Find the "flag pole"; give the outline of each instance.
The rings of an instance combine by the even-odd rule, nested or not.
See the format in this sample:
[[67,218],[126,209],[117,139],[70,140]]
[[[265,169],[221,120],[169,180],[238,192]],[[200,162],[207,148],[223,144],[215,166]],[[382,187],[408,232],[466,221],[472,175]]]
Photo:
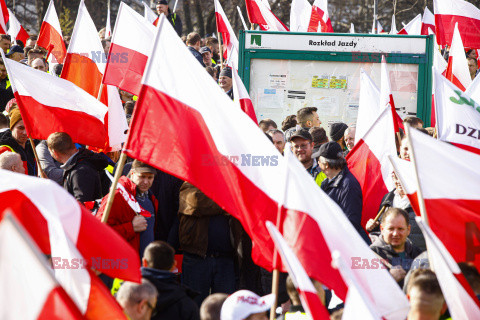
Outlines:
[[237,10],[240,16],[242,23],[244,27],[244,30],[248,30],[248,28],[242,13],[240,8],[241,7],[237,6]]
[[105,210],[102,217],[101,222],[106,224],[112,207],[115,196],[115,193],[118,182],[123,172],[123,171],[127,157],[126,153],[122,152],[120,156],[120,158],[118,162],[118,166],[115,173],[114,179],[111,186],[109,193]]
[[220,32],[218,30],[218,25],[217,27],[217,35],[219,43],[219,52],[221,65],[221,69],[223,69],[223,53],[222,42],[222,38],[220,36]]
[[41,164],[39,160],[38,155],[36,151],[36,148],[34,143],[33,140],[29,134],[28,137],[32,148],[37,165],[38,169],[38,173],[39,173],[41,178],[43,178],[47,179],[47,177],[43,170],[41,166]]
[[413,164],[415,173],[415,177],[417,186],[417,196],[420,209],[420,213],[422,218],[426,223],[428,225],[429,225],[428,218],[426,214],[426,209],[422,191],[419,178],[417,165],[415,153],[411,139],[411,132],[412,128],[410,127],[408,123],[405,123],[405,128],[410,156],[411,161]]

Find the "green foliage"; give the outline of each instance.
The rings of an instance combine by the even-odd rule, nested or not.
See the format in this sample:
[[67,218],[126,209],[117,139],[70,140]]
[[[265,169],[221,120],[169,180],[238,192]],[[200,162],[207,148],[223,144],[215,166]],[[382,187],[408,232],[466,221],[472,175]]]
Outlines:
[[64,7],[60,15],[59,20],[63,36],[71,36],[72,30],[73,32],[74,23],[74,19],[72,19],[70,8]]

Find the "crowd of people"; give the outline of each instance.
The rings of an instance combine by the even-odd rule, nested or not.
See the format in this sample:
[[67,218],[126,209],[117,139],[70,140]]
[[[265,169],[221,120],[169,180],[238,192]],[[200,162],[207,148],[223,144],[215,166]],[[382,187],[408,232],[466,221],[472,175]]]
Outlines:
[[[252,242],[237,220],[191,184],[134,159],[128,159],[118,183],[124,188],[117,189],[107,223],[137,251],[141,261],[142,283],[121,282],[103,275],[101,277],[106,286],[114,292],[117,300],[127,316],[133,320],[160,319],[266,319],[266,312],[274,305],[271,293],[272,273],[254,264],[251,258]],[[348,168],[346,158],[355,146],[355,124],[332,123],[327,134],[315,107],[305,107],[286,117],[280,127],[271,119],[262,119],[258,125],[283,156],[288,141],[293,153],[319,187],[338,204],[361,237],[382,260],[393,278],[405,292],[410,301],[409,319],[437,319],[448,316],[445,300],[434,272],[429,269],[425,240],[415,220],[415,214],[405,192],[396,176],[391,174],[396,187],[385,195],[378,210],[379,215],[362,226],[362,191],[359,183]],[[68,134],[61,132],[52,133],[45,141],[29,140],[3,61],[0,62],[0,169],[51,179],[61,185],[99,219],[104,216],[111,182],[105,170],[113,174],[118,168],[119,152],[97,153],[84,146],[76,144]],[[232,70],[221,65],[219,42],[215,37],[202,38],[198,33],[192,32],[183,38],[188,49],[230,98],[234,99],[232,87]],[[46,59],[46,50],[36,45],[37,38],[33,36],[24,44],[17,40],[14,45],[8,35],[0,35],[0,47],[7,53],[5,57],[59,77],[63,66],[57,65],[51,70]],[[291,278],[283,273],[280,278],[278,319],[304,319],[305,311]],[[329,309],[332,319],[341,319],[343,304],[331,306],[332,292],[313,278],[320,299]],[[480,275],[473,265],[465,263],[460,267],[476,294],[480,294]],[[167,1],[158,1],[156,8],[159,14],[164,13],[181,36],[183,22],[169,9]],[[137,100],[132,94],[119,90],[127,119],[131,118]],[[423,128],[422,119],[408,116],[404,121],[426,134],[434,135],[434,128]],[[401,137],[397,152],[400,158],[409,160],[409,152],[405,137]],[[479,71],[474,53],[467,52],[472,80]],[[134,211],[123,190],[139,204],[139,211]],[[111,39],[107,38],[102,41],[107,54]],[[34,151],[36,151],[41,169],[37,164]]]

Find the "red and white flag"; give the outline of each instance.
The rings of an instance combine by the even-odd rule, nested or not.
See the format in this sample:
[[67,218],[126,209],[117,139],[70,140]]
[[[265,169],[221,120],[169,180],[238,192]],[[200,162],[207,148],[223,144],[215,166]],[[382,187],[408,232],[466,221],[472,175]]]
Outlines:
[[61,76],[60,77],[73,83],[96,98],[98,97],[103,75],[105,71],[106,57],[95,25],[85,5],[84,0],[82,0],[79,5],[78,12],[67,53]]
[[8,33],[12,38],[13,39],[22,41],[23,44],[25,44],[29,37],[30,37],[27,32],[20,23],[12,12],[8,9],[9,17],[9,24]]
[[154,37],[155,27],[127,5],[121,1],[114,29],[109,53],[103,83],[115,86],[134,95],[138,95],[141,88],[141,81],[149,54],[151,50],[151,45]]
[[[286,234],[286,239],[305,268],[308,274],[334,290],[339,297],[346,298],[346,287],[338,271],[331,267],[330,250],[339,250],[349,259],[356,257],[377,259],[336,204],[318,187],[298,161],[288,164],[261,131],[225,94],[203,69],[187,49],[170,24],[161,18],[152,55],[147,65],[142,90],[137,103],[125,149],[128,155],[192,183],[223,208],[240,220],[253,241],[252,257],[256,263],[267,269],[272,269],[274,247],[265,225],[265,221],[276,221],[279,203],[283,203],[280,229]],[[357,269],[365,290],[371,296],[379,313],[383,315],[390,314],[392,319],[404,319],[409,303],[390,275],[384,270]],[[180,65],[165,65],[164,60],[178,59],[184,62]],[[165,134],[174,138],[165,140],[157,134],[160,125]],[[287,172],[289,191],[285,197],[284,185]],[[181,119],[186,125],[181,131],[176,124]],[[146,148],[146,143],[157,145],[154,149]],[[172,148],[176,150],[175,157],[170,156]],[[188,87],[189,95],[183,94]],[[162,65],[162,72],[157,71]]]
[[64,132],[69,134],[74,142],[100,148],[106,147],[106,140],[105,118],[107,111],[106,106],[90,95],[69,81],[60,78],[54,77],[47,73],[39,71],[9,59],[5,59],[5,65],[11,80],[12,88],[28,133],[34,139],[46,140],[51,133],[58,132]]
[[361,68],[360,75],[360,81],[359,104],[357,120],[356,124],[355,145],[361,139],[362,139],[378,117],[379,113],[383,110],[384,104],[381,108],[380,101],[380,91],[368,74]]
[[83,319],[82,315],[74,303],[57,281],[48,262],[33,241],[20,224],[12,215],[3,213],[5,217],[0,222],[0,270],[0,318],[5,319]]
[[9,12],[5,2],[5,0],[0,0],[0,34],[7,34],[7,24],[9,21]]
[[272,222],[267,221],[266,226],[273,240],[276,247],[282,258],[283,263],[287,270],[297,290],[300,294],[301,302],[311,319],[316,320],[326,319],[327,320],[330,318],[327,310],[318,296],[317,291],[305,270],[293,251],[288,245],[278,230]]
[[[98,222],[87,209],[82,206],[60,186],[50,180],[37,178],[1,170],[0,175],[2,182],[0,189],[0,196],[2,205],[0,209],[10,208],[13,213],[40,247],[44,253],[51,254],[51,259],[56,278],[75,303],[86,319],[97,319],[106,315],[112,318],[124,318],[122,311],[109,292],[98,278],[90,269],[92,267],[112,277],[129,278],[135,281],[140,282],[138,254],[117,234],[107,226]],[[102,241],[109,238],[108,242]]]
[[380,106],[381,110],[384,106],[388,106],[391,110],[394,121],[394,128],[395,132],[399,132],[399,128],[404,129],[403,121],[396,111],[395,105],[392,93],[388,68],[386,61],[385,56],[382,55],[381,68],[381,78],[380,101]]
[[144,8],[144,18],[150,23],[156,25],[156,22],[158,22],[158,16],[150,7],[146,2],[143,2]]
[[234,68],[238,68],[239,47],[239,43],[234,31],[233,30],[219,1],[215,0],[214,2],[215,6],[215,14],[217,27],[217,31],[221,34],[223,41],[223,56],[225,60],[229,62],[229,65]]
[[[433,50],[434,52],[433,63],[433,67],[438,71],[443,74],[447,69],[448,64],[445,60],[441,54],[439,50]],[[435,100],[435,89],[433,89],[432,94],[431,116],[431,127],[435,127],[436,125],[436,121]],[[435,88],[435,83],[433,83],[433,88]]]
[[398,32],[396,27],[395,16],[396,15],[392,15],[392,18],[391,29],[389,33],[389,34],[394,35],[396,35]]
[[471,84],[472,80],[469,71],[468,63],[465,54],[464,46],[462,40],[462,38],[458,29],[458,24],[456,24],[454,30],[453,36],[449,53],[448,64],[445,76],[450,81],[463,91]]
[[384,106],[379,116],[364,136],[358,140],[354,147],[348,154],[346,158],[349,169],[359,182],[362,189],[363,199],[363,203],[361,225],[364,227],[369,219],[373,219],[378,212],[383,196],[393,189],[393,185],[391,178],[392,166],[388,159],[388,155],[396,155],[396,149],[394,127],[394,123],[390,106]]
[[480,154],[480,142],[478,129],[480,129],[480,106],[471,98],[467,92],[463,92],[449,81],[436,70],[434,68],[435,86],[435,102],[437,123],[437,129],[438,139],[444,141],[452,143],[461,148]]
[[312,5],[306,0],[292,0],[290,14],[290,30],[296,32],[306,32],[308,31],[312,13]]
[[55,63],[63,63],[66,56],[66,49],[60,25],[58,17],[55,8],[53,0],[50,0],[48,8],[41,26],[37,42],[37,45],[44,48],[55,57]]
[[422,22],[421,35],[429,35],[430,33],[435,34],[435,17],[433,13],[427,8],[429,7],[425,7],[424,13],[423,15]]
[[235,68],[232,68],[234,96],[234,101],[238,102],[242,110],[258,125],[258,122],[253,104],[247,91],[244,85]]
[[[480,172],[471,168],[476,168],[480,162],[480,155],[461,149],[450,144],[435,139],[417,130],[410,130],[412,146],[410,152],[414,152],[415,163],[425,204],[429,225],[439,238],[453,257],[456,262],[472,262],[480,269],[480,257],[476,252],[478,245],[478,236],[480,232],[480,196],[477,191],[480,187]],[[414,164],[410,162],[401,161],[393,157],[395,171],[401,182],[417,215],[420,215],[417,193],[418,188],[416,182]],[[461,181],[461,183],[452,183],[452,181]]]
[[269,7],[261,0],[245,0],[246,4],[247,12],[250,22],[254,23],[259,25],[261,30],[272,31],[290,31],[273,13]]
[[[384,30],[378,19],[377,22],[377,34],[384,33]],[[372,25],[372,29],[371,33],[374,34],[375,34],[375,22],[373,22]]]
[[454,33],[454,27],[458,22],[458,28],[462,37],[465,47],[476,48],[480,48],[480,10],[475,5],[463,0],[451,0],[447,1],[441,0],[433,0],[434,6],[435,22],[437,43],[442,46],[447,45],[451,45],[451,41]]
[[328,12],[328,0],[315,0],[312,7],[310,22],[308,28],[308,32],[333,32],[333,28],[331,22]]
[[429,262],[434,270],[441,288],[452,319],[480,319],[480,304],[476,296],[456,262],[439,239],[430,228],[422,219],[417,217],[417,222],[425,238],[428,249]]
[[407,25],[405,25],[403,29],[398,32],[398,34],[413,35],[421,35],[422,27],[422,15],[418,14],[415,18],[410,21]]

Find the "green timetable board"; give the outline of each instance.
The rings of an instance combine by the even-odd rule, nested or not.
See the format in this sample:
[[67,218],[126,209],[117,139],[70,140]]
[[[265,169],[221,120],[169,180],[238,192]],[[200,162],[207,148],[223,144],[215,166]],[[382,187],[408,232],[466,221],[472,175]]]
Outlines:
[[315,107],[325,127],[335,122],[355,123],[357,118],[360,86],[360,70],[364,70],[380,89],[381,58],[385,56],[388,66],[390,83],[398,114],[403,118],[410,116],[416,116],[422,119],[428,127],[430,122],[432,86],[433,36],[378,35],[362,34],[308,33],[253,31],[240,31],[239,73],[251,97],[258,119],[272,118],[279,125],[286,116],[296,113],[298,109],[309,106]]

